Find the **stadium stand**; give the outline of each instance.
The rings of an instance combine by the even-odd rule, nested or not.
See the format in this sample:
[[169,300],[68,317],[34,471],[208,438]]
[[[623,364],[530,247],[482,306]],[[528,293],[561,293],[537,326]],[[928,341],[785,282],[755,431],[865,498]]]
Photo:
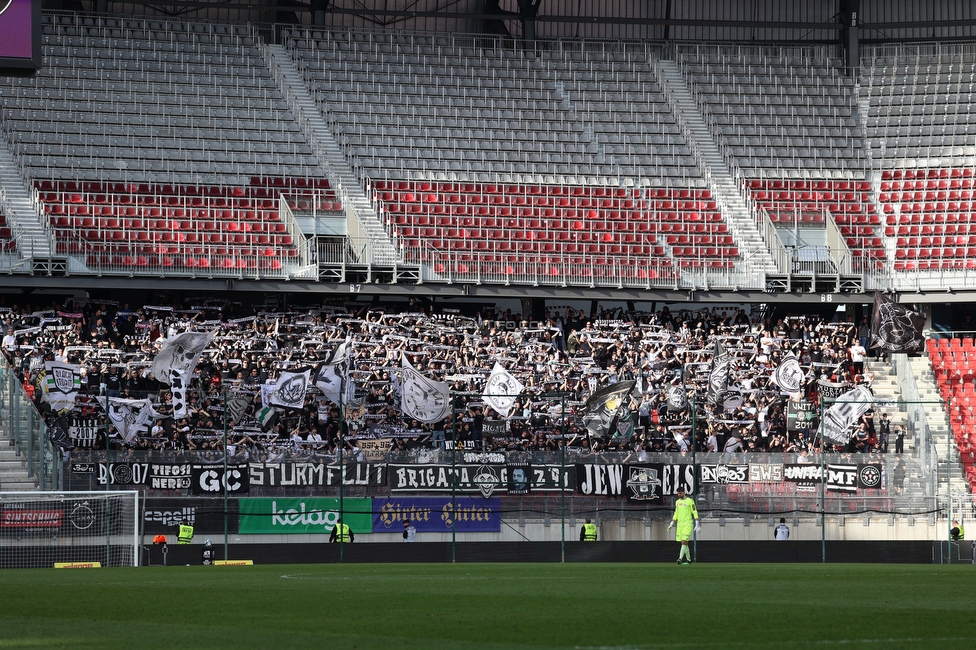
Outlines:
[[7,252],[16,250],[16,241],[3,213],[3,206],[0,204],[0,251]]
[[948,406],[951,430],[957,446],[965,475],[971,490],[976,491],[976,412],[976,390],[972,381],[976,375],[976,349],[973,338],[931,338],[926,341],[927,351],[930,357],[941,397]]
[[610,281],[622,278],[654,279],[670,276],[672,268],[731,268],[741,256],[733,236],[711,194],[656,79],[653,52],[644,46],[585,49],[576,41],[537,56],[510,50],[461,45],[462,38],[315,31],[290,33],[286,42],[353,162],[372,183],[375,199],[392,236],[402,245],[406,259],[434,258],[434,271],[462,277],[542,275],[551,279],[594,274]]

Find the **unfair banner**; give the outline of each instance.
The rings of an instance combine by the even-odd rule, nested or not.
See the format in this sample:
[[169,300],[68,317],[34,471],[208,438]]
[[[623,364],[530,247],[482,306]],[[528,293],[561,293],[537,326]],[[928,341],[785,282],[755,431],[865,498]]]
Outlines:
[[[313,534],[330,535],[340,516],[340,500],[336,498],[296,498],[279,497],[275,498],[242,498],[239,502],[239,534]],[[363,534],[372,532],[372,500],[367,498],[345,498],[342,504],[342,519],[351,529],[354,534]]]
[[487,498],[460,496],[452,500],[450,496],[443,497],[413,497],[379,498],[373,499],[372,532],[399,532],[403,530],[402,522],[409,519],[419,533],[428,532],[448,533],[452,531],[465,533],[476,532],[501,532],[500,501],[498,497]]

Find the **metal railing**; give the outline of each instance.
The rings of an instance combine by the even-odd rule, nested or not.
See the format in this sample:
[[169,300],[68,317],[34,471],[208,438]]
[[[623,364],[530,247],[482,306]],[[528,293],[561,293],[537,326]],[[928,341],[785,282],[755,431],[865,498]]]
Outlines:
[[39,490],[56,490],[62,488],[61,454],[48,440],[47,427],[43,419],[26,393],[17,376],[4,355],[0,355],[0,426],[24,463],[28,478],[34,482]]

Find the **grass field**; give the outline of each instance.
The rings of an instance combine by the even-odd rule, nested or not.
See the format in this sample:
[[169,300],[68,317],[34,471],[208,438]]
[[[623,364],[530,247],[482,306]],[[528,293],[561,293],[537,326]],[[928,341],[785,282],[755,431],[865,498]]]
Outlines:
[[161,567],[79,570],[3,570],[0,575],[0,648],[292,648],[608,648],[647,649],[838,647],[871,648],[964,648],[976,646],[976,569],[971,565],[832,565],[488,564],[347,564],[232,567]]

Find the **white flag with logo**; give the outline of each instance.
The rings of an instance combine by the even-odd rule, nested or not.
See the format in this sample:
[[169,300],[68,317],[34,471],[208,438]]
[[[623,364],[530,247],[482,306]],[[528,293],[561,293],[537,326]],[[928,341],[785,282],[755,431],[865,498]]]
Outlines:
[[[349,340],[347,339],[334,351],[330,357],[318,367],[315,374],[314,385],[322,391],[323,395],[338,406],[349,395],[343,395],[343,390],[347,383],[348,366],[346,362],[348,352]],[[348,404],[350,400],[346,399],[344,403]]]
[[404,414],[421,422],[432,423],[442,421],[450,412],[450,391],[447,383],[434,381],[419,373],[412,365],[403,353],[402,358],[401,408]]
[[802,386],[804,375],[803,371],[795,354],[791,351],[784,356],[774,371],[771,379],[786,393],[795,393],[799,391]]
[[859,418],[873,405],[874,397],[870,389],[864,385],[859,385],[839,397],[836,401],[825,410],[821,430],[823,437],[837,444],[845,444],[850,440],[851,429]]
[[210,332],[186,332],[164,340],[153,362],[152,375],[156,380],[171,386],[173,397],[173,416],[178,419],[188,417],[186,393],[194,371],[201,355],[216,334],[215,330]]
[[299,409],[304,407],[305,396],[309,385],[311,370],[306,370],[302,372],[294,372],[282,371],[272,391],[269,402],[273,407]]
[[148,428],[148,410],[147,406],[148,400],[136,400],[117,398],[108,398],[101,396],[97,398],[98,402],[106,412],[108,419],[114,426],[118,433],[125,442],[130,442],[141,432],[145,432]]
[[497,361],[486,383],[482,396],[484,403],[489,406],[504,417],[508,417],[517,398],[524,389],[524,385],[515,377],[502,367]]
[[43,400],[49,404],[54,412],[73,408],[80,386],[80,376],[79,367],[72,365],[55,361],[45,361],[45,379],[43,383]]

